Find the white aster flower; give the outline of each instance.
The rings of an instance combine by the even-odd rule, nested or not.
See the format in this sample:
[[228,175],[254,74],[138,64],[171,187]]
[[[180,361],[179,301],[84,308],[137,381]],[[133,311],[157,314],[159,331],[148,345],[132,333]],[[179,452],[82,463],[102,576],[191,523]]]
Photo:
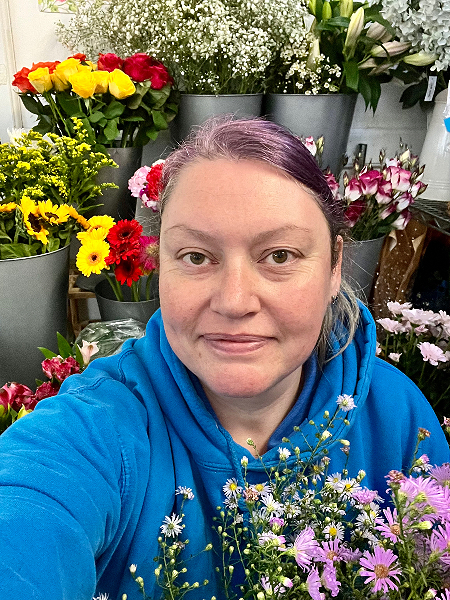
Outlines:
[[279,447],[278,450],[278,452],[280,460],[287,460],[291,454],[291,452],[286,448]]
[[323,530],[324,536],[325,534],[326,539],[336,539],[340,541],[344,538],[344,526],[340,523],[336,523],[332,522],[326,526]]
[[344,412],[348,412],[354,408],[356,407],[356,405],[352,396],[347,394],[342,394],[344,395],[339,395],[337,399],[337,404],[339,405],[340,409],[344,411]]
[[227,498],[231,496],[235,497],[242,492],[242,487],[239,486],[237,480],[234,478],[230,478],[232,479],[227,479],[226,484],[223,486],[223,490]]
[[185,499],[187,499],[192,500],[194,497],[194,493],[193,495],[192,489],[184,486],[178,486],[175,493],[177,495],[183,495]]
[[171,517],[165,515],[163,525],[159,526],[163,534],[168,537],[175,537],[179,535],[182,531],[183,527],[182,522],[182,517],[172,513]]

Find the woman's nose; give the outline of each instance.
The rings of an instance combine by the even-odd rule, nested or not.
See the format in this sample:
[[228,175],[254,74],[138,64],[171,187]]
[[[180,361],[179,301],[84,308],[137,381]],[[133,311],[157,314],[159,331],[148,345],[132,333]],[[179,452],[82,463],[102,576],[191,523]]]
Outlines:
[[242,261],[236,261],[236,264],[223,265],[219,276],[216,281],[216,288],[212,293],[210,306],[213,311],[229,318],[237,318],[245,316],[252,313],[257,313],[261,308],[258,290],[257,274],[251,264],[246,264]]

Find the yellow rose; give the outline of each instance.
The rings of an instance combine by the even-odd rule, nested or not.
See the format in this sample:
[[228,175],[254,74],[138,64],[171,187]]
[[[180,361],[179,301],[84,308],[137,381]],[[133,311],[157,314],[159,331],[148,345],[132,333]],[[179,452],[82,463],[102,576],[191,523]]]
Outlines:
[[73,75],[78,72],[80,66],[80,61],[74,58],[70,58],[64,61],[63,61],[57,65],[52,75],[53,82],[57,91],[62,91],[70,87],[69,81],[69,77]]
[[119,99],[123,99],[130,96],[135,93],[135,87],[132,81],[128,75],[119,69],[116,69],[110,73],[109,80],[109,91],[115,98]]
[[96,95],[97,93],[102,94],[108,92],[109,79],[109,75],[110,75],[108,71],[94,71],[93,74],[94,80],[96,84],[95,91]]
[[50,91],[53,87],[52,81],[48,67],[42,67],[32,71],[28,74],[28,78],[38,93],[42,93]]
[[90,70],[82,70],[74,74],[69,77],[69,81],[72,86],[72,91],[83,98],[88,98],[93,96],[96,87],[96,83],[93,74]]

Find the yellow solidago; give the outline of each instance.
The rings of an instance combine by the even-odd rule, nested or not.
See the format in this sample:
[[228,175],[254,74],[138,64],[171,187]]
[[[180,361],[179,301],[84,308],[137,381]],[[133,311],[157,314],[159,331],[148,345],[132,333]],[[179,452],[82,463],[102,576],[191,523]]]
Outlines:
[[67,222],[70,216],[67,205],[60,205],[62,206],[55,205],[49,200],[44,201],[39,201],[38,204],[39,213],[41,217],[52,224],[61,224]]
[[103,269],[107,268],[106,262],[105,260],[109,253],[110,248],[108,243],[103,240],[86,240],[86,242],[82,244],[76,258],[76,266],[84,276],[89,276],[94,273],[99,274]]
[[11,203],[1,204],[0,205],[0,212],[11,212],[16,209],[18,205],[14,202],[9,202]]

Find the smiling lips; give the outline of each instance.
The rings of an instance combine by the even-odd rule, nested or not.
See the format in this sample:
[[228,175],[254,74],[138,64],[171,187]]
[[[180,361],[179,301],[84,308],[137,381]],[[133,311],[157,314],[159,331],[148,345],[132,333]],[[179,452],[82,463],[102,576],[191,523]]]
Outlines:
[[204,334],[202,337],[212,349],[228,354],[244,354],[256,351],[266,345],[271,338],[264,336],[242,334],[234,335],[217,333],[219,334]]

